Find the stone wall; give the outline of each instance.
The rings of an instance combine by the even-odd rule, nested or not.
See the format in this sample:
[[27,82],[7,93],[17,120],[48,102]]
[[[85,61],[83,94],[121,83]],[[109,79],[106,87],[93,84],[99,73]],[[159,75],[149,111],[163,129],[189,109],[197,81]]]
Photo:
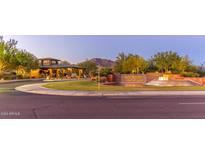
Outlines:
[[159,79],[160,76],[162,76],[162,73],[146,73],[146,81],[149,82],[153,80],[155,80]]
[[184,77],[183,81],[184,80],[186,80],[196,82],[200,84],[201,85],[205,86],[205,77]]
[[177,80],[182,80],[195,82],[200,84],[201,85],[205,85],[205,77],[184,77],[178,74],[170,74],[169,76],[169,80],[174,80],[172,81]]
[[[148,73],[146,74],[115,74],[114,76],[114,80],[118,85],[129,86],[135,86],[144,85],[144,84],[153,80],[158,80],[161,75],[162,77],[162,74],[160,73]],[[178,74],[169,74],[168,77],[169,80],[172,81],[191,81],[199,84],[205,86],[205,77],[184,77]]]
[[116,81],[119,85],[121,85],[131,87],[140,86],[144,85],[147,81],[146,75],[142,74],[117,74],[115,75]]

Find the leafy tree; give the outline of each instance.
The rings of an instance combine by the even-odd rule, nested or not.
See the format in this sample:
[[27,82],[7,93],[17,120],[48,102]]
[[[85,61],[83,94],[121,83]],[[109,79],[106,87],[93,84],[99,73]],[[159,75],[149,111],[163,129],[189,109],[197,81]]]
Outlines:
[[1,77],[6,72],[10,72],[14,70],[15,70],[17,74],[24,74],[29,73],[31,69],[39,67],[38,66],[38,61],[36,57],[30,53],[25,50],[21,50],[17,49],[16,44],[17,46],[17,41],[10,39],[9,41],[5,42],[3,39],[3,37],[0,37],[0,73]]
[[0,76],[3,77],[1,76],[5,73],[4,72],[8,70],[10,65],[9,60],[9,54],[6,49],[6,44],[4,40],[3,41],[3,37],[0,37]]
[[36,57],[32,54],[24,50],[20,50],[22,51],[18,51],[15,56],[16,57],[15,62],[15,66],[22,66],[28,71],[32,70],[30,69],[35,69],[39,67],[37,66],[39,66],[37,57]]
[[60,62],[60,63],[64,65],[71,65],[71,63],[65,60]]
[[15,55],[15,61],[14,59],[13,63],[15,67],[16,72],[18,75],[22,75],[24,77],[29,73],[31,69],[35,69],[39,67],[38,60],[34,55],[24,50],[20,50],[22,51],[18,51]]
[[4,47],[5,51],[6,60],[10,65],[10,69],[15,69],[16,54],[17,53],[20,51],[16,48],[16,46],[18,42],[16,40],[12,39],[10,39],[10,40],[6,42]]
[[148,63],[144,60],[144,58],[137,55],[135,55],[129,54],[125,61],[123,63],[123,72],[126,73],[144,73],[144,72],[147,68],[148,67]]
[[93,62],[89,60],[87,60],[83,62],[78,64],[78,66],[85,68],[85,70],[90,77],[95,75],[97,71],[97,65]]
[[169,51],[165,51],[167,52],[159,52],[152,57],[152,60],[154,64],[158,69],[159,71],[164,72],[170,72],[168,71],[176,70],[178,64],[180,60],[180,56],[175,52]]
[[114,71],[120,73],[144,73],[148,67],[148,62],[142,57],[141,57],[138,55],[129,54],[127,55],[122,52],[118,56],[114,67]]
[[146,72],[156,72],[158,69],[155,65],[152,59],[148,59],[147,62],[148,67],[147,68]]
[[187,71],[188,72],[196,71],[196,67],[192,65],[192,63],[188,56],[179,56],[176,52],[168,51],[166,52],[159,52],[153,56],[151,60],[156,68],[157,66],[158,71],[164,72],[166,73],[171,71],[173,73],[183,73]]
[[195,72],[195,73],[199,71],[199,67],[194,65],[189,65],[188,67],[187,65],[186,72]]
[[100,71],[100,76],[106,76],[112,73],[112,69],[110,68],[101,68]]
[[192,63],[188,56],[183,56],[185,57],[181,57],[180,61],[177,63],[177,67],[176,67],[179,72],[184,73],[192,64]]

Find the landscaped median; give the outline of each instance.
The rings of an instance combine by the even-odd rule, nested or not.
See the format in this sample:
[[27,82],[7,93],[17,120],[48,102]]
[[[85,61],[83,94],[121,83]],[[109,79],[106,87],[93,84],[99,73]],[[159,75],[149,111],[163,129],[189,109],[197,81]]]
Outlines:
[[81,91],[120,91],[205,91],[205,86],[175,86],[177,87],[169,86],[163,86],[165,87],[159,86],[143,86],[133,87],[129,87],[114,85],[105,85],[101,84],[99,89],[97,83],[92,81],[71,81],[73,82],[68,81],[66,82],[51,83],[43,85],[43,87],[58,90],[65,90],[70,91],[68,90]]
[[18,87],[15,89],[24,92],[26,92],[38,94],[59,95],[66,96],[108,96],[112,95],[116,96],[131,96],[150,95],[154,96],[167,95],[205,95],[205,87],[201,86],[183,87],[162,87],[148,86],[132,87],[128,87],[109,85],[100,85],[100,89],[98,91],[98,85],[96,82],[88,81],[69,81],[65,82],[60,82],[48,83],[34,84]]

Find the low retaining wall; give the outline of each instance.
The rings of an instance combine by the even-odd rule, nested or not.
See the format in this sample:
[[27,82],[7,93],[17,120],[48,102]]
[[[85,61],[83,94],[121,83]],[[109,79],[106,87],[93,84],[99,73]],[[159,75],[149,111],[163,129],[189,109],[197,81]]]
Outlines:
[[149,82],[153,80],[159,79],[160,76],[162,76],[162,73],[146,73],[146,81]]
[[142,74],[120,74],[116,75],[116,82],[120,85],[131,87],[143,85],[147,82],[147,78],[146,75]]
[[[164,74],[158,73],[149,73],[145,74],[116,74],[114,75],[115,79],[115,82],[120,85],[127,86],[135,86],[144,85],[144,84],[153,80],[157,80],[159,77],[163,75]],[[171,81],[180,81],[178,80],[191,81],[197,83],[200,85],[205,86],[205,77],[184,77],[179,74],[168,74],[168,79]]]
[[199,83],[201,85],[205,86],[205,78],[203,77],[184,77],[183,81],[184,80],[187,80]]
[[191,81],[197,83],[201,85],[204,85],[205,87],[205,77],[184,77],[178,74],[173,74],[169,75],[169,80],[180,80]]

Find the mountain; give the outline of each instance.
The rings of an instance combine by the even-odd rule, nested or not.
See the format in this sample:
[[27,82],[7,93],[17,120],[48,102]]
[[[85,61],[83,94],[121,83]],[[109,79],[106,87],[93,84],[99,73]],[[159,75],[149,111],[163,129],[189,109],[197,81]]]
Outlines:
[[96,63],[97,66],[102,67],[112,67],[113,66],[115,62],[111,60],[107,59],[98,58],[94,58],[89,60],[95,63]]

